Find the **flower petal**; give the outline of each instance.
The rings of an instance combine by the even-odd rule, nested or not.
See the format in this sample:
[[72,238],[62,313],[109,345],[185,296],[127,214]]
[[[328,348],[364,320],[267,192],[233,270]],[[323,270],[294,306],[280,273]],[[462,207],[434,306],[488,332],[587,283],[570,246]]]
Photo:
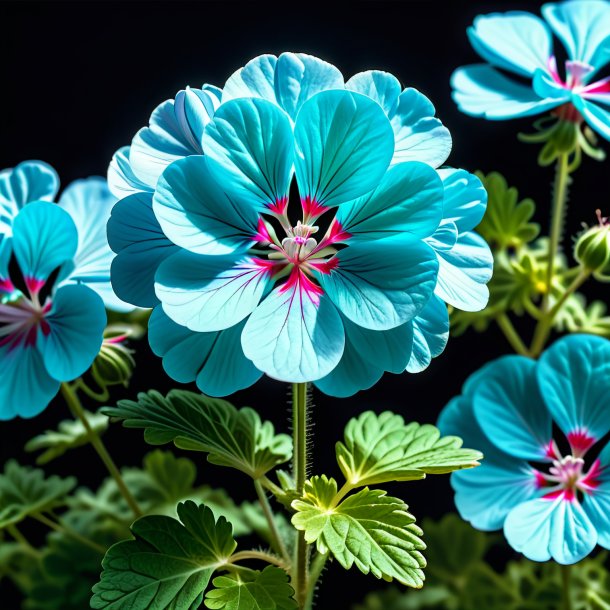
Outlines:
[[476,17],[472,26],[468,30],[468,36],[473,47],[478,54],[495,66],[528,77],[538,68],[546,69],[548,61],[552,54],[552,38],[548,27],[545,22],[530,13],[522,11],[512,11],[505,13],[495,13]]
[[507,516],[504,526],[504,533],[510,545],[516,550],[522,553],[530,560],[542,562],[551,559],[562,565],[574,564],[588,555],[597,544],[597,533],[592,523],[577,500],[567,500],[562,493],[556,498],[538,498],[518,505]]
[[354,323],[372,330],[389,330],[413,319],[425,306],[434,288],[438,266],[433,250],[423,242],[406,238],[381,240],[376,242],[357,242],[338,252],[333,259],[337,264],[327,273],[316,273],[324,290],[343,314]]
[[589,445],[605,436],[610,430],[610,417],[608,417],[608,384],[603,381],[610,379],[610,341],[599,337],[584,334],[567,336],[555,342],[540,358],[537,373],[538,382],[548,408],[555,421],[570,440],[573,434],[580,438],[584,435],[590,439]]
[[372,99],[380,105],[388,117],[394,116],[402,88],[398,79],[391,74],[383,71],[375,70],[361,72],[356,74],[347,81],[345,85],[346,89],[365,95]]
[[86,286],[76,285],[68,285],[60,288],[54,293],[51,312],[45,317],[50,329],[48,334],[39,336],[40,348],[46,369],[51,376],[59,381],[70,381],[82,375],[91,365],[102,345],[103,333],[107,320],[103,302],[99,296]]
[[107,177],[109,189],[114,196],[120,199],[138,192],[150,192],[155,188],[139,179],[132,170],[130,159],[130,146],[124,146],[115,152],[109,165]]
[[10,420],[16,417],[31,418],[42,412],[59,390],[60,383],[51,377],[46,370],[41,353],[33,346],[24,346],[13,350],[8,345],[0,348],[0,359],[2,363],[0,370],[0,421]]
[[433,295],[419,314],[412,321],[413,342],[411,356],[405,370],[411,373],[419,373],[428,367],[432,359],[440,355],[445,349],[449,336],[449,318],[446,304],[438,297]]
[[539,390],[536,375],[536,362],[528,358],[520,356],[504,356],[485,366],[473,394],[474,413],[483,431],[493,444],[501,448],[507,453],[518,458],[541,461],[548,460],[547,452],[552,440],[552,421],[543,399],[544,391]]
[[460,233],[474,229],[481,221],[486,211],[488,196],[484,186],[478,177],[462,169],[450,168],[442,168],[437,171],[441,178],[444,190],[443,219],[454,222]]
[[140,307],[153,307],[159,302],[155,294],[154,281],[155,274],[162,261],[180,250],[168,240],[161,229],[152,209],[152,193],[136,193],[118,202],[113,208],[107,227],[107,232],[110,246],[117,255],[112,262],[111,271],[111,280],[114,291],[124,301]]
[[545,4],[542,8],[542,14],[558,37],[563,43],[571,60],[581,61],[598,69],[610,61],[610,8],[607,2],[600,0],[580,0]]
[[154,353],[163,358],[163,367],[169,376],[181,383],[189,383],[196,380],[198,388],[209,396],[225,396],[250,386],[262,376],[262,372],[255,368],[251,361],[244,356],[241,346],[241,336],[245,321],[221,332],[199,333],[193,332],[171,320],[163,311],[161,307],[156,307],[149,320],[149,342]]
[[354,237],[361,237],[369,240],[400,235],[406,233],[419,237],[428,237],[436,230],[443,213],[443,187],[438,175],[432,168],[420,162],[408,162],[393,166],[386,172],[377,188],[362,197],[342,205],[337,212],[336,219],[340,224],[342,230]]
[[235,201],[226,195],[213,178],[208,168],[206,156],[192,156],[175,162],[169,166],[159,179],[153,199],[153,209],[163,231],[175,244],[192,252],[211,255],[226,254],[239,250],[244,250],[252,245],[252,239],[257,231],[257,223],[259,216],[254,206],[249,206],[249,201]]
[[603,137],[607,140],[610,140],[610,112],[592,101],[588,101],[578,96],[573,96],[573,102],[575,106],[582,115],[589,125]]
[[598,544],[603,547],[610,550],[610,520],[607,518],[610,513],[610,442],[605,445],[598,458],[594,463],[590,472],[594,473],[588,482],[589,488],[588,492],[584,494],[583,508],[597,531],[598,535]]
[[13,168],[0,171],[0,233],[10,235],[12,222],[17,213],[28,203],[34,201],[53,201],[59,188],[59,179],[54,169],[49,165],[41,161],[25,161]]
[[269,267],[251,257],[237,254],[212,256],[199,255],[182,250],[163,261],[157,271],[155,284],[156,294],[161,301],[166,314],[176,322],[194,331],[207,332],[223,330],[237,324],[250,314],[258,305],[270,279]]
[[291,277],[291,281],[275,289],[255,310],[247,321],[242,336],[242,345],[245,354],[259,370],[276,379],[293,383],[314,381],[327,375],[340,361],[345,346],[345,336],[342,321],[332,302],[305,276],[297,271]]
[[15,218],[13,224],[13,250],[25,280],[29,284],[30,280],[37,282],[43,282],[47,280],[51,273],[65,263],[73,259],[78,245],[78,235],[76,227],[69,214],[56,205],[45,202],[34,202],[23,208]]
[[394,137],[389,121],[378,104],[365,96],[348,91],[334,91],[320,92],[304,104],[297,116],[294,133],[296,148],[295,168],[301,198],[325,207],[333,207],[367,193],[379,184],[391,160],[394,150]]
[[531,87],[523,85],[506,77],[498,71],[486,64],[477,64],[456,69],[451,78],[451,83],[453,90],[453,98],[461,111],[472,116],[485,118],[491,120],[501,120],[529,116],[542,113],[561,104],[561,100],[540,98]]
[[203,142],[212,175],[228,194],[260,210],[285,206],[293,170],[294,146],[292,128],[288,116],[279,107],[265,100],[254,98],[233,100],[223,104],[216,113],[214,119],[205,129]]

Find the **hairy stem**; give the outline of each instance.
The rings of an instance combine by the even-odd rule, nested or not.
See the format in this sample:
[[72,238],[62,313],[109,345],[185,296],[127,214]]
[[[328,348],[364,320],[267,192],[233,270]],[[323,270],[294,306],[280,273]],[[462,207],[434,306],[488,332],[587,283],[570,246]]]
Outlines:
[[62,382],[61,391],[71,411],[76,418],[80,420],[88,434],[89,441],[96,451],[106,467],[108,471],[117,484],[118,488],[136,517],[140,517],[143,514],[135,499],[127,487],[116,465],[112,459],[100,437],[97,433],[90,425],[87,419],[80,401],[76,393],[70,385]]
[[288,552],[279,532],[275,518],[265,491],[260,481],[256,480],[255,479],[254,484],[263,512],[268,523],[270,532],[272,545],[275,551],[279,552],[287,564],[290,564],[290,557]]
[[40,512],[32,515],[33,518],[53,530],[64,534],[97,552],[103,555],[105,554],[107,549],[101,545],[85,537],[68,527],[49,518]]
[[[297,491],[302,495],[307,472],[307,383],[294,383],[292,389],[293,417],[293,475]],[[308,546],[305,540],[305,533],[297,530],[293,562],[292,577],[293,587],[295,591],[295,598],[300,609],[305,609],[308,590]]]
[[317,553],[313,559],[311,566],[307,598],[305,605],[305,610],[312,610],[315,591],[319,580],[329,556],[328,554]]
[[500,313],[496,319],[497,323],[511,346],[518,355],[529,356],[529,351],[520,336],[517,332],[508,316],[504,313]]

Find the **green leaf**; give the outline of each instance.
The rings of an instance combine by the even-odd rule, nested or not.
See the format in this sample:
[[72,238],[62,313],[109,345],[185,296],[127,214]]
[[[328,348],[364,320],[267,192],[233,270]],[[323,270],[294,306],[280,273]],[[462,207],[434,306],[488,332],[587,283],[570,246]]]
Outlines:
[[64,479],[57,476],[52,476],[46,479],[43,470],[20,466],[16,461],[12,460],[5,465],[4,473],[0,475],[0,529],[19,522],[31,515],[52,509],[65,503],[66,495],[76,486],[76,479],[72,477]]
[[[57,430],[49,430],[31,439],[25,446],[25,451],[32,452],[45,450],[36,460],[37,464],[43,465],[64,454],[69,450],[88,444],[89,436],[80,420],[65,420],[59,423]],[[92,429],[100,436],[108,427],[108,418],[100,413],[92,413],[88,411],[84,411],[87,420]]]
[[555,317],[553,325],[555,329],[562,332],[594,334],[605,337],[610,338],[610,317],[607,312],[607,306],[601,301],[594,301],[588,305],[585,296],[579,293],[575,293],[568,298]]
[[260,572],[256,572],[251,575],[245,575],[237,574],[229,576],[221,576],[214,579],[213,584],[215,588],[206,593],[205,603],[206,607],[215,610],[288,610],[298,607],[293,598],[294,591],[288,583],[288,576],[284,571],[276,567],[270,566]]
[[406,424],[401,416],[386,411],[378,415],[369,410],[349,421],[344,432],[344,443],[338,442],[336,446],[337,461],[350,487],[379,484],[384,482],[415,480],[425,478],[426,474],[441,474],[472,467],[478,466],[482,455],[479,451],[462,448],[462,440],[453,436],[442,437],[436,426],[413,423]]
[[535,204],[530,198],[518,202],[518,191],[513,187],[509,188],[505,179],[502,175],[496,172],[492,172],[486,175],[480,172],[476,172],[488,193],[488,200],[487,209],[484,217],[477,228],[477,232],[481,234],[489,244],[502,250],[510,247],[518,248],[534,240],[539,233],[540,229],[539,225],[530,221],[535,211]]
[[135,539],[118,543],[110,548],[102,563],[103,570],[100,582],[94,586],[91,607],[95,609],[124,610],[142,610],[154,607],[169,610],[196,610],[202,602],[203,592],[208,584],[214,571],[225,564],[236,547],[231,525],[222,516],[216,521],[211,510],[203,505],[198,506],[191,501],[178,505],[178,514],[181,522],[166,516],[146,516],[137,520],[131,528]]
[[420,551],[426,547],[420,538],[422,532],[415,524],[415,519],[407,510],[407,505],[399,499],[387,496],[385,491],[366,488],[348,497],[335,506],[334,499],[337,494],[336,480],[322,476],[313,478],[306,482],[302,499],[293,501],[292,506],[297,512],[291,517],[295,528],[305,532],[305,538],[308,543],[316,542],[318,551],[322,553],[330,552],[346,570],[354,564],[365,574],[371,573],[375,576],[390,581],[394,578],[405,585],[418,588],[423,585],[425,560]]
[[119,401],[118,407],[106,407],[101,411],[108,416],[123,419],[125,427],[144,428],[146,441],[155,446],[173,441],[178,448],[207,452],[209,461],[214,464],[236,468],[254,478],[259,478],[276,466],[289,460],[292,452],[292,440],[287,434],[275,434],[272,422],[261,422],[259,415],[253,410],[247,407],[239,410],[226,401],[182,390],[172,390],[165,398],[157,392],[139,393],[137,402],[126,400]]

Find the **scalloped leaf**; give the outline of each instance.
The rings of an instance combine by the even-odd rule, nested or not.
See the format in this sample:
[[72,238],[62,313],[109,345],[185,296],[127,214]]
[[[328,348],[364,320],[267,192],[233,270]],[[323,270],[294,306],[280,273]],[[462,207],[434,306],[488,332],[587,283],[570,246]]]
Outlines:
[[144,516],[133,523],[131,530],[135,539],[117,543],[109,549],[102,563],[103,570],[100,581],[93,587],[92,608],[114,610],[143,610],[155,607],[171,610],[197,610],[203,599],[203,593],[209,582],[214,571],[224,565],[236,547],[231,525],[222,516],[216,521],[211,510],[205,506],[188,501],[177,506],[180,521],[166,516]]
[[292,453],[292,439],[286,434],[275,434],[273,425],[270,421],[261,422],[259,415],[247,406],[239,410],[226,401],[182,390],[173,390],[165,397],[155,391],[138,394],[138,401],[121,400],[116,407],[106,407],[101,410],[105,415],[122,419],[125,427],[145,429],[145,439],[149,444],[158,445],[173,441],[176,446],[183,449],[206,452],[211,463],[238,469],[254,478],[259,478],[278,465],[289,460]]
[[338,442],[336,446],[337,461],[350,487],[373,485],[394,481],[404,481],[422,479],[428,474],[442,474],[477,466],[483,456],[479,451],[462,448],[462,440],[452,436],[441,437],[439,430],[433,425],[413,423],[406,424],[401,416],[390,412],[384,412],[378,415],[370,410],[349,421],[345,429],[344,442]]
[[292,506],[296,512],[291,519],[296,529],[304,531],[307,543],[316,543],[319,553],[329,553],[346,569],[350,569],[354,563],[361,572],[390,581],[395,579],[407,586],[418,588],[423,586],[426,561],[420,551],[426,547],[420,538],[423,532],[415,524],[415,518],[407,511],[408,507],[402,500],[388,496],[385,491],[366,488],[348,497],[336,505],[334,500],[337,495],[337,483],[323,475],[314,477],[306,482],[303,497],[292,502]]
[[239,574],[216,577],[213,581],[214,588],[206,593],[205,606],[212,610],[289,610],[297,607],[297,603],[293,600],[294,591],[288,582],[288,575],[278,567],[268,566],[262,572],[258,571],[250,575],[246,574]]

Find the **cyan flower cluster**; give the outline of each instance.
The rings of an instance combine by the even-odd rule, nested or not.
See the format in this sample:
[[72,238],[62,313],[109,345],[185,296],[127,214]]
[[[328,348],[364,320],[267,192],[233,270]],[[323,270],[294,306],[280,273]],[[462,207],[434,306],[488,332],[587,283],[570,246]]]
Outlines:
[[[605,0],[568,0],[564,2],[545,4],[542,9],[543,20],[528,12],[516,11],[478,16],[468,33],[473,49],[488,63],[472,65],[460,68],[452,75],[453,96],[460,109],[470,115],[494,120],[509,119],[539,114],[550,110],[561,119],[578,123],[584,119],[591,127],[606,139],[610,139],[610,78],[598,79],[598,71],[610,62],[610,3]],[[568,56],[564,69],[559,68],[553,49],[553,32],[562,43]],[[506,77],[504,71],[511,73],[518,78]]]
[[155,308],[149,324],[149,340],[169,375],[181,382],[195,381],[207,395],[226,395],[253,384],[263,373],[288,382],[312,381],[328,395],[346,396],[375,384],[384,372],[421,371],[444,349],[448,334],[447,303],[472,312],[485,307],[492,260],[487,244],[473,231],[486,209],[486,194],[478,178],[460,169],[435,169],[446,160],[452,143],[428,99],[414,89],[403,89],[395,77],[380,71],[363,72],[346,82],[334,66],[303,53],[259,56],[229,78],[222,90],[210,85],[182,91],[159,106],[129,146],[116,152],[109,170],[109,187],[120,199],[107,226],[110,245],[117,254],[112,267],[112,283],[119,297],[135,305]]
[[53,203],[59,187],[58,176],[50,166],[38,161],[29,161],[0,173],[0,361],[0,420],[34,416],[41,412],[58,391],[61,383],[78,377],[88,369],[100,349],[106,318],[104,303],[111,309],[125,309],[125,303],[118,301],[111,288],[109,272],[112,253],[107,242],[104,225],[116,200],[109,192],[105,180],[98,178],[76,181],[65,189],[57,204]]
[[[559,340],[536,361],[520,356],[507,356],[490,363],[471,376],[465,383],[462,394],[449,403],[440,417],[439,426],[444,434],[459,435],[465,443],[482,451],[485,457],[480,468],[452,474],[456,505],[462,517],[480,530],[502,529],[510,545],[533,561],[554,560],[562,564],[573,564],[587,556],[597,544],[610,550],[610,442],[596,452],[598,445],[610,431],[610,411],[607,406],[610,393],[610,341],[590,335],[572,335]],[[564,434],[558,436],[555,427]]]

